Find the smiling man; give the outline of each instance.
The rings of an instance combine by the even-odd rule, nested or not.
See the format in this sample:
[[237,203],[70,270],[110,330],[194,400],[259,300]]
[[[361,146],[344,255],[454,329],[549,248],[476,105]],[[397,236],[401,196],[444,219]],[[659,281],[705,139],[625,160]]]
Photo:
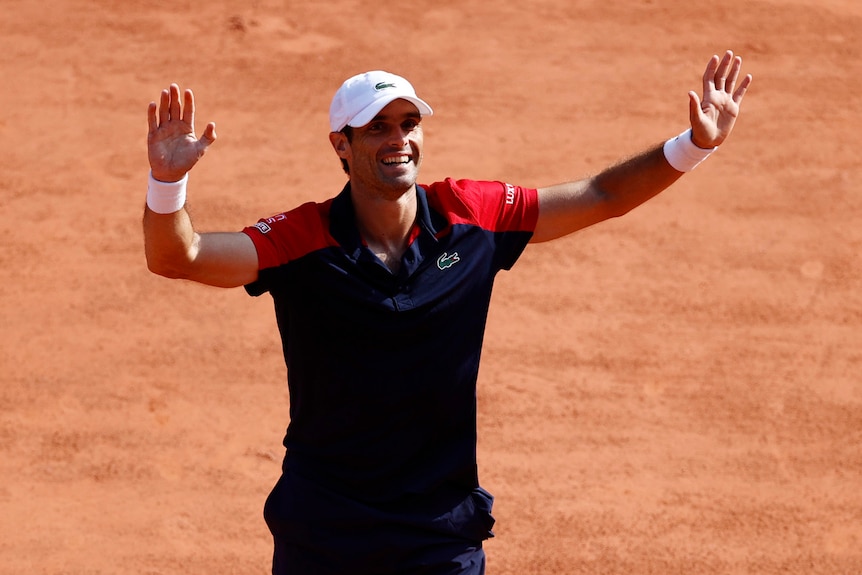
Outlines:
[[348,78],[336,93],[330,109],[330,141],[349,179],[339,195],[280,213],[233,233],[196,233],[185,207],[187,174],[216,138],[214,123],[208,124],[199,140],[194,133],[194,95],[172,84],[148,109],[148,149],[151,171],[144,218],[145,249],[150,270],[161,275],[225,287],[243,286],[252,295],[272,295],[288,371],[290,417],[282,475],[266,501],[264,516],[274,538],[273,574],[381,575],[385,574],[478,575],[486,569],[482,542],[493,535],[492,496],[479,485],[476,461],[476,382],[488,308],[496,272],[511,268],[529,242],[548,241],[625,213],[662,191],[708,156],[730,134],[752,77],[740,77],[741,60],[730,52],[711,58],[703,75],[703,96],[690,92],[690,129],[590,178],[538,189],[491,181],[453,180],[417,185],[423,150],[423,121],[433,113],[405,78],[379,70]]

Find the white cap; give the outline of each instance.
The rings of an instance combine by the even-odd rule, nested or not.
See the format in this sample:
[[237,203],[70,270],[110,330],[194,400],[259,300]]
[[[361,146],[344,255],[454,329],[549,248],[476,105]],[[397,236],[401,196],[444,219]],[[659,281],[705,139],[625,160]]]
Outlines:
[[422,116],[431,116],[434,112],[428,104],[416,96],[413,86],[405,78],[383,71],[371,71],[351,77],[345,81],[335,94],[330,109],[330,125],[333,132],[341,131],[345,126],[361,127],[369,123],[386,105],[397,99],[403,99],[412,102],[417,108]]

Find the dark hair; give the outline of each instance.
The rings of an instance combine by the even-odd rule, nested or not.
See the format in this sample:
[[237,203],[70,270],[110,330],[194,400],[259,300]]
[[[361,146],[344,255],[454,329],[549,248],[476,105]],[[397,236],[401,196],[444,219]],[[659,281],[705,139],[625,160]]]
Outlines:
[[[341,131],[346,137],[348,142],[352,144],[353,134],[353,128],[350,126],[345,126]],[[345,159],[341,158],[342,167],[345,173],[349,176],[349,165]]]

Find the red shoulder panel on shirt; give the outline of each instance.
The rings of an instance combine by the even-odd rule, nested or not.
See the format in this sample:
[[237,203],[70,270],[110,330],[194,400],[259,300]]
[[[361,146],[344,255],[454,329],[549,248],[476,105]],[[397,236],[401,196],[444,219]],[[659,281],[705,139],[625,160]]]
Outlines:
[[241,230],[251,238],[258,252],[260,270],[278,266],[299,258],[313,251],[336,245],[329,232],[329,211],[332,199],[322,203],[308,202],[292,210],[259,220],[256,224]]
[[450,178],[427,186],[429,205],[446,216],[451,224],[472,224],[493,232],[516,231],[525,231],[532,232],[535,228],[538,217],[538,199],[536,190],[495,181],[454,180]]

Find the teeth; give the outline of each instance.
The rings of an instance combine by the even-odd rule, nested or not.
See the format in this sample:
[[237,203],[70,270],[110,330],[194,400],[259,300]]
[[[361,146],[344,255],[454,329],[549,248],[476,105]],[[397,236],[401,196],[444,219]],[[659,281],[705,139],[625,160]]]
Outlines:
[[393,157],[385,158],[383,161],[384,164],[389,165],[401,164],[405,164],[410,162],[410,155],[404,155],[402,156]]

